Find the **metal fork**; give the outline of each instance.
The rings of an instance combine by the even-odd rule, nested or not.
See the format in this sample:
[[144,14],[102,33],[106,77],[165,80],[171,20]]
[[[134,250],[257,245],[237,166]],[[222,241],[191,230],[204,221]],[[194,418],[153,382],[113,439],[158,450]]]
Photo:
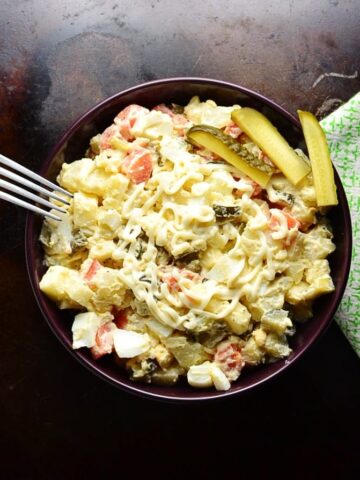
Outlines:
[[[55,191],[64,194],[67,198],[63,198],[55,193],[6,169],[0,167],[0,176],[14,181],[19,184],[37,192],[47,197],[58,201],[66,205],[70,205],[68,200],[74,196],[71,193],[57,185],[49,181],[21,165],[0,154],[0,164],[4,165]],[[61,217],[30,203],[24,201],[1,190],[4,189],[33,201],[44,206],[62,213],[66,213],[66,210],[54,204],[40,196],[32,193],[22,188],[0,178],[0,198],[7,201],[57,221],[61,221]]]

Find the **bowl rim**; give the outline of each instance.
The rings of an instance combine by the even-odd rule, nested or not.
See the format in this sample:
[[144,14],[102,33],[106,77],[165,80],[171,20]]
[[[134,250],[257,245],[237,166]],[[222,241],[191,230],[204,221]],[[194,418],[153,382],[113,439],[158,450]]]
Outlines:
[[[45,296],[40,290],[35,277],[35,254],[31,246],[34,235],[34,225],[35,215],[29,212],[26,217],[25,232],[25,257],[28,276],[38,306],[47,324],[58,339],[70,354],[93,374],[125,392],[134,394],[140,397],[164,402],[177,404],[193,402],[216,401],[246,393],[266,383],[271,379],[284,372],[300,358],[323,334],[330,324],[340,303],[347,284],[351,264],[352,242],[352,229],[350,212],[345,192],[339,176],[334,165],[335,174],[344,201],[341,205],[347,232],[345,239],[345,250],[343,282],[335,292],[330,307],[322,323],[318,325],[305,344],[298,348],[291,357],[275,370],[263,378],[257,379],[252,383],[241,388],[218,392],[205,390],[204,394],[195,396],[189,395],[176,396],[176,385],[174,389],[174,396],[143,390],[140,384],[130,381],[126,382],[114,378],[103,370],[101,366],[95,365],[81,354],[70,347],[61,333],[53,324],[45,300]],[[211,85],[223,87],[238,91],[260,101],[278,112],[293,124],[300,129],[301,125],[297,118],[271,99],[249,88],[225,81],[203,77],[169,77],[142,83],[122,90],[106,98],[95,104],[75,119],[55,143],[42,163],[39,171],[40,175],[47,170],[53,159],[64,144],[83,123],[90,118],[95,116],[98,111],[122,97],[147,87],[180,83],[190,83]]]

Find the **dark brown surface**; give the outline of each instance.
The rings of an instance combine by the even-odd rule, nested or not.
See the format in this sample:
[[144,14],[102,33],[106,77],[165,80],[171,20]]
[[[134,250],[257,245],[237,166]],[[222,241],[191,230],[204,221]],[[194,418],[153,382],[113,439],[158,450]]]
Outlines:
[[[272,470],[271,478],[288,471],[292,478],[327,477],[356,478],[359,471],[358,447],[360,386],[360,362],[335,324],[300,362],[273,383],[237,400],[195,407],[179,407],[146,401],[121,393],[93,376],[73,360],[48,329],[37,308],[27,279],[23,249],[24,212],[14,207],[0,203],[0,291],[1,313],[0,355],[0,479],[19,479],[108,478],[113,475],[124,476],[132,467],[137,474],[151,471],[176,477],[182,472],[189,477],[232,473],[257,478]],[[314,86],[320,74],[334,72],[351,75],[360,70],[359,38],[360,10],[358,1],[231,1],[175,2],[171,1],[29,0],[1,0],[0,8],[0,151],[36,170],[51,146],[73,119],[94,103],[119,90],[142,81],[169,76],[192,75],[219,78],[260,91],[293,112],[298,108],[325,112],[360,89],[359,77],[354,79],[327,77]]]

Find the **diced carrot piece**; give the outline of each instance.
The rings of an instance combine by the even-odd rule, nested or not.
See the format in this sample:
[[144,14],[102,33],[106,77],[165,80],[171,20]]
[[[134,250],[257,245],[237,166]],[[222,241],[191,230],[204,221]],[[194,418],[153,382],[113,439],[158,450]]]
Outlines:
[[127,320],[126,310],[118,310],[114,309],[113,312],[114,318],[114,322],[117,327],[117,328],[122,329],[127,325],[128,319]]
[[234,122],[230,122],[232,123],[226,127],[225,126],[224,133],[228,135],[229,135],[233,138],[237,139],[242,133],[242,131]]
[[167,114],[171,117],[174,117],[175,113],[174,115],[173,111],[164,104],[159,104],[153,108],[153,110],[163,112],[161,113]]
[[[256,182],[248,178],[246,183],[249,183],[253,189],[253,190],[250,194],[251,199],[252,198],[256,198],[260,196],[263,190],[261,186]],[[233,191],[233,195],[237,197],[242,197],[244,193],[244,191],[235,188]],[[233,175],[233,177],[237,182],[240,178]]]
[[[180,292],[181,288],[176,277],[172,275],[167,274],[163,276],[163,279],[168,286],[170,291],[173,292]],[[198,274],[189,270],[185,269],[181,269],[179,272],[181,276],[193,281],[197,282],[201,280],[201,276]]]
[[271,231],[272,230],[276,230],[280,224],[278,218],[272,214],[271,213],[270,221],[269,219],[268,225]]
[[[287,211],[285,210],[281,210],[281,213],[285,216],[287,223],[287,225],[288,229],[299,228],[300,226],[300,222],[292,215]],[[275,230],[279,227],[280,223],[278,217],[274,215],[271,212],[271,216],[268,225],[271,230]]]
[[181,291],[180,287],[176,278],[172,276],[164,276],[163,279],[167,285],[171,293],[172,292],[177,292]]
[[118,127],[116,125],[112,125],[107,128],[104,131],[101,136],[100,147],[102,149],[106,149],[111,148],[111,140],[115,135],[119,133]]
[[253,181],[251,181],[251,183],[254,189],[252,195],[251,193],[251,197],[257,197],[261,194],[262,190],[262,188],[257,182]]
[[124,139],[128,141],[134,139],[130,132],[130,130],[134,125],[137,120],[142,114],[148,111],[143,107],[135,104],[131,104],[125,108],[115,117],[114,122],[118,126],[120,134]]
[[114,343],[113,340],[112,331],[115,327],[113,322],[108,322],[98,328],[95,339],[96,344],[91,348],[91,352],[94,359],[97,359],[101,357],[106,354],[110,354],[112,352]]
[[241,370],[244,366],[244,362],[242,358],[240,347],[238,344],[229,342],[230,341],[224,341],[219,344],[216,350],[214,358],[214,362],[218,364],[221,369],[230,380],[235,380],[240,374]]
[[300,226],[300,222],[293,216],[289,213],[287,211],[283,210],[283,214],[284,214],[287,220],[287,224],[289,229],[293,228],[297,228],[297,230]]
[[180,272],[182,276],[191,280],[198,281],[202,280],[201,279],[201,277],[198,273],[185,269],[181,269]]
[[99,260],[94,259],[91,264],[89,268],[86,273],[85,272],[84,279],[89,283],[94,276],[101,266],[101,264],[97,261]]
[[153,166],[152,156],[149,150],[140,147],[135,149],[125,157],[121,168],[122,172],[128,176],[132,182],[136,184],[141,183],[147,181],[150,177],[152,172]]
[[147,110],[143,107],[136,104],[132,104],[130,105],[129,105],[121,111],[119,113],[115,118],[115,123],[118,123],[117,124],[123,120],[128,120],[132,128],[141,113],[145,113]]

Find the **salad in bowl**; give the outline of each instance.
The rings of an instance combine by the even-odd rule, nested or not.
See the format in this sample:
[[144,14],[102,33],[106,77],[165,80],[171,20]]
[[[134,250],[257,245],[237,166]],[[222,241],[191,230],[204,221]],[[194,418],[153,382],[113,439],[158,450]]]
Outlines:
[[45,219],[41,228],[40,240],[44,248],[46,268],[39,280],[39,288],[59,309],[71,311],[71,348],[88,352],[94,363],[108,359],[132,381],[150,385],[171,386],[185,381],[193,388],[211,388],[220,392],[227,391],[248,371],[292,358],[291,340],[305,322],[313,322],[313,303],[318,297],[335,291],[328,257],[335,249],[331,222],[327,214],[329,207],[338,203],[331,163],[316,120],[307,112],[299,112],[310,158],[299,148],[293,149],[268,119],[258,109],[238,104],[226,105],[196,95],[182,105],[170,102],[144,106],[139,103],[130,103],[119,110],[110,125],[92,137],[83,158],[62,164],[56,181],[74,195],[60,221]]

